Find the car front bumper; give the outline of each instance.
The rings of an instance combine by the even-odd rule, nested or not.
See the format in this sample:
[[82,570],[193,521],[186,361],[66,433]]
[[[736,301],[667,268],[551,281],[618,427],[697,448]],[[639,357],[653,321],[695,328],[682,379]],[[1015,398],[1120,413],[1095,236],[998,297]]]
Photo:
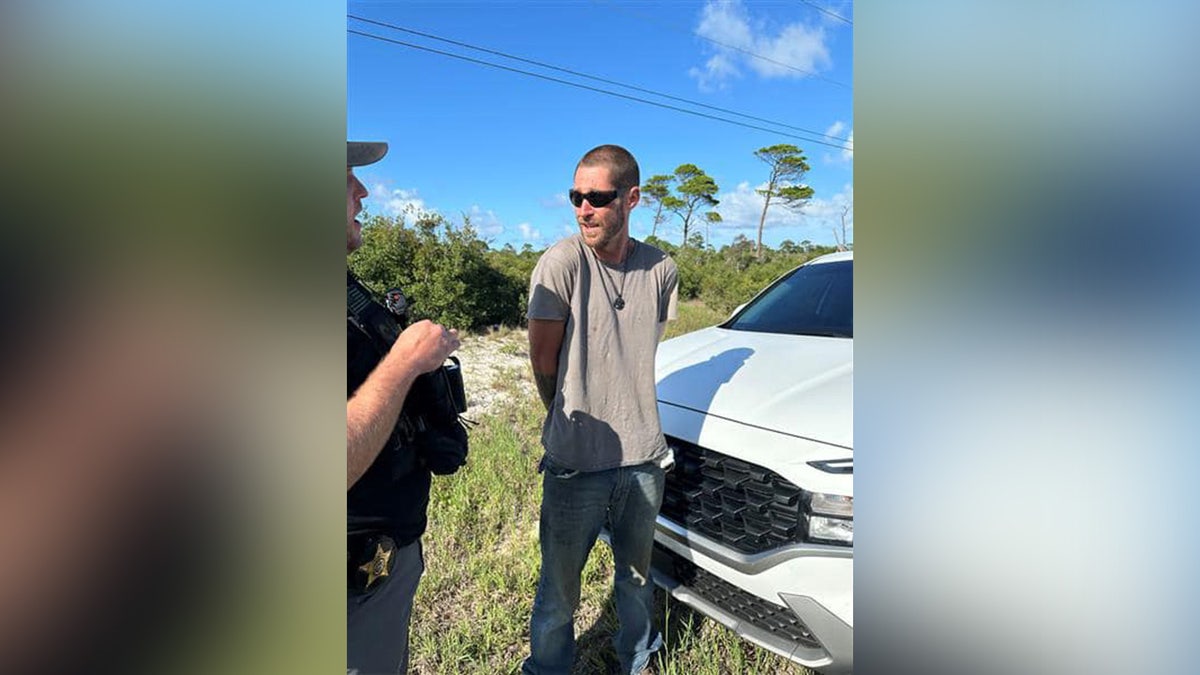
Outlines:
[[752,556],[741,555],[699,535],[690,534],[671,520],[658,517],[652,563],[654,581],[680,601],[721,623],[752,643],[826,675],[851,673],[853,662],[852,589],[852,551],[833,547],[799,546]]

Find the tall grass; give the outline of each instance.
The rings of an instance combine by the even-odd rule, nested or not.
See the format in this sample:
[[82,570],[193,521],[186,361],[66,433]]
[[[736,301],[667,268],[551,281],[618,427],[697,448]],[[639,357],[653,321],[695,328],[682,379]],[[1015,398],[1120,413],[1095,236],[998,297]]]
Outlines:
[[[540,455],[541,404],[520,383],[531,378],[525,365],[498,376],[492,386],[508,389],[514,403],[505,411],[485,417],[472,432],[469,463],[454,476],[435,477],[429,509],[429,527],[424,539],[426,572],[418,591],[410,632],[412,669],[420,674],[514,674],[529,651],[529,620],[540,563],[537,535],[540,481],[536,468]],[[805,669],[745,642],[723,627],[657,592],[658,622],[667,642],[651,666],[653,672],[677,675],[724,675],[732,673],[808,673]],[[584,568],[581,604],[575,620],[578,648],[574,673],[614,673],[617,663],[609,642],[617,624],[611,600],[612,558],[607,545],[597,544]],[[680,316],[700,316],[688,308]]]
[[668,323],[663,339],[668,339],[704,328],[716,325],[725,321],[728,315],[712,309],[698,301],[688,301],[679,303],[677,319]]

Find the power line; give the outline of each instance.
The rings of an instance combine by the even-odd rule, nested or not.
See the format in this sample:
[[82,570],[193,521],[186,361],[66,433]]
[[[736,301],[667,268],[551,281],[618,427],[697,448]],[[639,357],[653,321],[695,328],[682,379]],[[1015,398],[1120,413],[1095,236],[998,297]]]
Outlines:
[[823,13],[848,24],[853,25],[852,21],[820,6],[808,0],[799,0],[802,2],[814,8]]
[[[828,78],[813,71],[805,69],[761,55],[741,47],[722,42],[681,28],[675,25],[652,18],[642,13],[633,11],[623,7],[619,4],[611,4],[612,8],[631,16],[665,27],[686,35],[697,37],[727,49],[733,50],[754,58],[798,72],[802,73],[836,86],[849,89],[851,85]],[[602,2],[602,0],[594,0],[594,2]]]
[[849,138],[830,135],[816,131],[711,105],[696,101],[617,81],[584,73],[577,71],[483,47],[380,21],[354,15],[346,15],[351,19],[450,44],[486,53],[587,79],[617,86],[704,108],[806,133],[842,142],[853,143]]
[[396,30],[442,42],[453,44],[457,46],[499,56],[528,64],[546,68],[550,70],[567,73],[573,76],[586,78],[607,84],[611,84],[656,96],[660,96],[669,100],[681,102],[727,114],[736,115],[741,118],[749,119],[772,125],[785,127],[790,129],[847,143],[851,143],[850,138],[831,136],[826,133],[767,119],[725,108],[719,107],[677,96],[658,91],[620,82],[616,80],[598,77],[539,61],[528,59],[487,48],[438,36],[392,24],[381,22],[377,20],[346,14],[350,18]]
[[390,38],[363,32],[348,28],[346,32],[364,37],[403,46],[473,63],[533,77],[577,88],[591,91],[674,111],[792,138],[844,150],[853,150],[850,146],[840,145],[759,126],[749,124],[629,95],[599,88],[507,66]]

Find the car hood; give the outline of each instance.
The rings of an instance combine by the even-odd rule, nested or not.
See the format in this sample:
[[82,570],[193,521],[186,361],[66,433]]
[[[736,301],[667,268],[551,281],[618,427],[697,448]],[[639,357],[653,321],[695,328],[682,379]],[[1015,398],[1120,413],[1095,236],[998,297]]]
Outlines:
[[712,327],[663,342],[657,351],[656,368],[659,401],[747,424],[852,449],[853,445],[853,339],[772,334],[730,330]]

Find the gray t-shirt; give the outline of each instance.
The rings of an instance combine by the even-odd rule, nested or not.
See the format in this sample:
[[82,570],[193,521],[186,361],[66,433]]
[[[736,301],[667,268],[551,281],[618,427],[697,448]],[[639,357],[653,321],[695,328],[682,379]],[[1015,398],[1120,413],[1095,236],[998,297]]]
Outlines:
[[[676,264],[661,250],[637,241],[624,265],[608,265],[600,261],[577,233],[550,247],[540,258],[531,279],[527,319],[566,320],[564,337],[558,360],[558,391],[543,426],[542,442],[551,461],[564,468],[585,471],[595,471],[653,461],[665,453],[666,447],[658,415],[654,374],[658,323],[676,318],[677,274]],[[619,293],[625,304],[621,310],[612,306]]]

